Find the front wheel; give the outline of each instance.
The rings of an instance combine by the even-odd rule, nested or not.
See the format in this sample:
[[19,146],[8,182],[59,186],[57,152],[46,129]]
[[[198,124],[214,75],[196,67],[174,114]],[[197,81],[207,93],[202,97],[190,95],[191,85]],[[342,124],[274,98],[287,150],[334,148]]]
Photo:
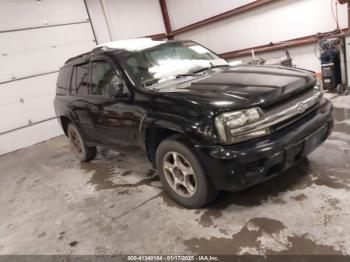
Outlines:
[[175,201],[184,206],[191,208],[199,208],[204,206],[214,199],[217,194],[217,191],[207,178],[199,161],[191,149],[184,144],[176,140],[177,136],[173,136],[163,141],[158,147],[156,155],[156,162],[157,170],[164,188],[167,192]]

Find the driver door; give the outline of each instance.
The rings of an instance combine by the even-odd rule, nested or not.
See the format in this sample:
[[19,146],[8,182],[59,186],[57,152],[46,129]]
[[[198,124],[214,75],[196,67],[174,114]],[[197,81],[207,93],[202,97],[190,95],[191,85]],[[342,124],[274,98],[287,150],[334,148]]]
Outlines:
[[[93,127],[93,138],[97,143],[115,147],[128,146],[134,144],[138,129],[138,124],[134,117],[132,109],[130,93],[120,74],[112,61],[105,57],[96,57],[91,60],[91,67],[90,94],[93,99],[89,100],[93,103],[89,106]],[[118,94],[118,96],[112,96],[109,88],[118,87],[122,89]]]

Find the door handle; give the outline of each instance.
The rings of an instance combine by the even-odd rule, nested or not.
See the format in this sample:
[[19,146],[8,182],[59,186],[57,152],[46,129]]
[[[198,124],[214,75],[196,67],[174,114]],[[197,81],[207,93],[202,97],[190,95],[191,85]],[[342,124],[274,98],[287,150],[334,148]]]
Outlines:
[[98,113],[100,111],[98,107],[98,106],[93,105],[89,105],[89,107],[88,107],[90,111],[94,113]]

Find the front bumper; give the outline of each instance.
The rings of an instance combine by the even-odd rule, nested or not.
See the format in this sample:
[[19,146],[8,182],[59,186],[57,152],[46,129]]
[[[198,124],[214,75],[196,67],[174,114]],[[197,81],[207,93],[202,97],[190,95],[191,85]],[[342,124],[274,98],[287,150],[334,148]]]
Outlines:
[[218,189],[232,191],[238,191],[244,189],[273,177],[292,166],[309,154],[326,140],[333,128],[332,109],[332,105],[329,100],[324,99],[316,110],[309,116],[301,119],[277,132],[273,133],[265,138],[236,145],[228,146],[195,146],[196,151],[207,175],[211,181]]

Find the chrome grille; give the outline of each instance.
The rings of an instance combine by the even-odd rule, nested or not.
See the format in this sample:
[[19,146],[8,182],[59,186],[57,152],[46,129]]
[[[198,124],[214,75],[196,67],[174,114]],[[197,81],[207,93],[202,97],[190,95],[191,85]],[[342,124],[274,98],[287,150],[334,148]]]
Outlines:
[[246,126],[232,130],[231,133],[233,135],[242,135],[261,130],[267,130],[271,131],[269,128],[277,124],[292,118],[296,116],[299,116],[306,112],[308,109],[318,104],[323,96],[322,92],[315,88],[308,92],[298,97],[279,106],[264,112],[265,117],[262,120]]

